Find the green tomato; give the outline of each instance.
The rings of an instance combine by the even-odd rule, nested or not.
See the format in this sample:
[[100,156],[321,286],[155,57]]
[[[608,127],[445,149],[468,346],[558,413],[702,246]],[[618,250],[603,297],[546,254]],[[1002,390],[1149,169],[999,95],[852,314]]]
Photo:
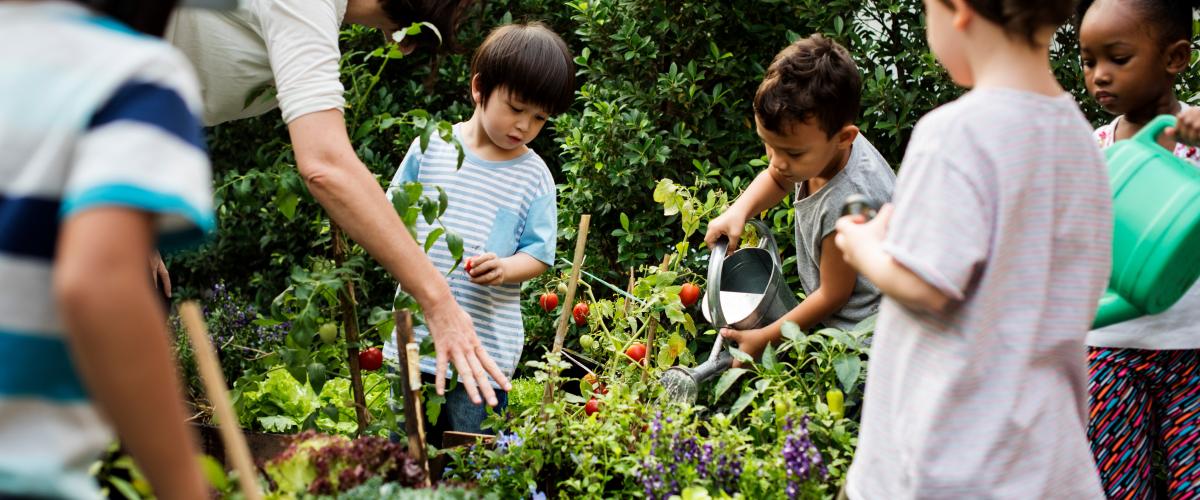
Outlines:
[[595,347],[595,342],[594,338],[590,335],[584,335],[580,337],[580,344],[583,349],[590,351]]
[[337,340],[338,329],[336,324],[332,322],[327,322],[321,326],[318,332],[321,339],[326,343],[333,343]]
[[560,282],[557,286],[557,291],[561,294],[566,295],[568,291],[568,287],[566,283],[564,282]]

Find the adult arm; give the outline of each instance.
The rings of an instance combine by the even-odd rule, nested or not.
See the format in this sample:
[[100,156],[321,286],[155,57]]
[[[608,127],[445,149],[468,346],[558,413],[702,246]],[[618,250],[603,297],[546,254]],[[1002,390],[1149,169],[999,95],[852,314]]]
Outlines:
[[455,301],[446,282],[414,240],[386,197],[377,180],[357,157],[350,143],[342,113],[333,109],[302,115],[288,123],[298,168],[310,192],[347,234],[365,248],[421,305],[436,348],[436,389],[441,395],[444,391],[447,361],[453,363],[472,401],[479,404],[481,390],[488,404],[497,405],[496,395],[487,380],[488,373],[505,391],[511,387],[505,375],[487,353],[476,335],[470,318]]
[[152,223],[150,214],[128,208],[107,207],[88,210],[68,218],[61,229],[54,274],[55,294],[67,328],[67,338],[75,364],[99,410],[107,417],[160,498],[207,498],[207,488],[201,475],[195,438],[187,428],[181,388],[169,341],[164,314],[145,271],[152,252]]

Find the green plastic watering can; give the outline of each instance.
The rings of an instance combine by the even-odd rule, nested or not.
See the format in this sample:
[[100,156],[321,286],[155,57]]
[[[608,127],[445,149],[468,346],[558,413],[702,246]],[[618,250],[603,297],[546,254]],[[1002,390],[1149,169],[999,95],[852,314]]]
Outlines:
[[1099,328],[1143,316],[1160,313],[1173,305],[1200,278],[1200,168],[1175,156],[1155,141],[1166,128],[1176,125],[1175,116],[1163,115],[1154,119],[1130,140],[1117,142],[1106,150],[1114,208],[1113,262],[1109,285],[1100,302],[1092,328]]

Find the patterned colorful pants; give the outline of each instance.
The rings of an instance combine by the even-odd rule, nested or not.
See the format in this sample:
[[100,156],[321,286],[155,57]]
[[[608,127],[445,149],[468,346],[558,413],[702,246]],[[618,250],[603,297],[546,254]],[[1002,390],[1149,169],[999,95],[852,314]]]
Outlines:
[[[1200,350],[1147,350],[1104,348],[1089,348],[1090,384],[1090,413],[1089,436],[1093,452],[1107,496],[1114,499],[1148,499],[1153,498],[1200,499]],[[1155,449],[1162,450],[1166,472],[1166,491],[1154,491],[1152,456]]]

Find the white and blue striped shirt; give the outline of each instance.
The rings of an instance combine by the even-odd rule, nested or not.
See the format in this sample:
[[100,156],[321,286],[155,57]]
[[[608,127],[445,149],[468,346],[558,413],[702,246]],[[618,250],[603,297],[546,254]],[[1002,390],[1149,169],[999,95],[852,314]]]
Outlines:
[[60,224],[74,215],[96,207],[119,205],[156,213],[161,245],[173,247],[195,243],[213,227],[211,172],[198,119],[199,95],[192,72],[185,59],[162,41],[138,34],[109,18],[99,17],[77,4],[62,2],[0,2],[0,163],[0,494],[94,499],[100,495],[87,469],[112,440],[111,430],[92,403],[71,359],[50,283]]
[[[482,159],[465,147],[465,158],[460,170],[456,168],[458,153],[456,147],[434,136],[423,153],[417,140],[411,145],[389,188],[389,195],[406,182],[421,182],[424,196],[438,199],[437,186],[448,194],[449,204],[441,219],[447,230],[461,236],[464,241],[464,259],[491,251],[501,258],[521,252],[553,266],[557,228],[556,191],[553,179],[544,161],[532,150],[510,161],[490,161]],[[524,333],[520,307],[520,283],[491,286],[473,284],[461,265],[446,279],[458,304],[470,315],[481,343],[506,376],[511,377],[519,361],[524,343]],[[444,236],[429,250],[429,257],[436,268],[445,274],[455,265]],[[426,224],[423,218],[417,218],[418,242],[423,244],[430,233],[441,226]],[[435,372],[435,359],[422,358],[421,371],[431,374]],[[415,340],[420,341],[429,333],[423,325],[414,329]],[[389,341],[384,352],[391,360],[395,355],[395,344]],[[454,128],[461,143],[460,125]]]

